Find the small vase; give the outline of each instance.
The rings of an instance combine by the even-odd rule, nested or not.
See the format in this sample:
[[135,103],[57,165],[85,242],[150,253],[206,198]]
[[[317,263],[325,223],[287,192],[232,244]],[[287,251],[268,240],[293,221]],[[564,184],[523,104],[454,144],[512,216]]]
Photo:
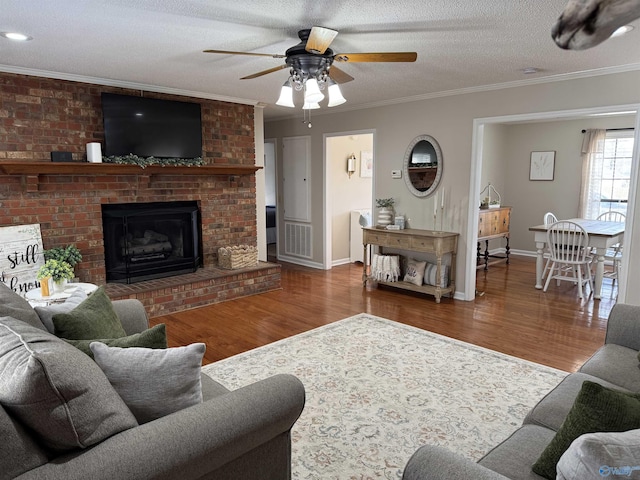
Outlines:
[[377,221],[378,225],[385,227],[393,223],[393,209],[389,207],[381,207],[378,212]]
[[44,277],[46,278],[42,278],[38,281],[40,281],[41,293],[42,297],[47,297],[51,295],[50,286],[49,282],[51,277]]
[[63,280],[55,281],[53,283],[53,292],[56,293],[63,293],[67,285],[67,280],[65,279],[61,279]]

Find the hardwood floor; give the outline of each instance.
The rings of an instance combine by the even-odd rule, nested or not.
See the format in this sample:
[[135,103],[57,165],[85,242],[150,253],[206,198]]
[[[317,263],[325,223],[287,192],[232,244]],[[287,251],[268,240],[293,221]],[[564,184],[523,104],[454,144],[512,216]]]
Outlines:
[[282,268],[282,290],[234,300],[151,319],[151,324],[166,323],[170,347],[196,342],[206,342],[205,364],[363,312],[400,322],[566,371],[575,371],[604,341],[607,316],[615,302],[616,288],[611,286],[611,279],[604,282],[602,300],[593,300],[592,294],[582,301],[577,297],[577,288],[564,281],[559,287],[552,283],[547,293],[535,289],[535,260],[530,258],[513,256],[510,265],[494,265],[486,272],[480,269],[477,273],[477,290],[484,293],[471,302],[443,298],[441,304],[436,304],[432,296],[422,296],[388,288],[362,287],[361,280],[362,264],[342,265],[326,271],[286,264]]

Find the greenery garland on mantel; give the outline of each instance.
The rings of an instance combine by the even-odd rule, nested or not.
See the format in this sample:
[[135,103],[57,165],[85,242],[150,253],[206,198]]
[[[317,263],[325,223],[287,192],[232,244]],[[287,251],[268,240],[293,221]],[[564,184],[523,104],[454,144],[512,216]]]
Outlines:
[[106,163],[136,165],[142,168],[149,166],[181,166],[193,167],[204,166],[204,163],[201,157],[191,158],[157,158],[152,156],[148,157],[142,157],[132,154],[128,154],[121,156],[111,156],[103,157],[103,162]]

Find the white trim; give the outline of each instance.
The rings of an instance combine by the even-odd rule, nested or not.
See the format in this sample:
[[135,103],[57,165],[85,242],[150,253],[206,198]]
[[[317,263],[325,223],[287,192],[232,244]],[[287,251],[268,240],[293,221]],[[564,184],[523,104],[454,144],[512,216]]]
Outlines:
[[41,70],[0,64],[0,72],[2,72],[63,80],[99,85],[117,87],[143,91],[161,93],[220,101],[241,104],[264,107],[264,104],[255,100],[239,98],[181,89],[110,79],[59,72]]
[[[414,96],[367,103],[366,104],[352,105],[346,104],[339,107],[339,110],[334,110],[322,109],[314,112],[314,115],[326,115],[337,111],[341,112],[353,111],[384,106],[415,102],[444,97],[475,93],[542,84],[593,77],[597,76],[628,72],[640,70],[640,64],[632,64],[613,67],[609,67],[549,76],[478,86],[457,89],[423,94]],[[291,118],[298,118],[298,115],[293,113],[264,120],[267,122],[278,121]]]

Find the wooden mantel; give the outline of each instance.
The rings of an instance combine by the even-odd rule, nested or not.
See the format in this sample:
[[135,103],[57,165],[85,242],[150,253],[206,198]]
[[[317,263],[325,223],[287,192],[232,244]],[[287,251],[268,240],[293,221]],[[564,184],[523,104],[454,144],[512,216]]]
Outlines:
[[133,165],[109,163],[65,162],[12,162],[0,161],[0,172],[7,175],[27,175],[31,176],[44,174],[51,175],[179,175],[250,175],[262,168],[261,166],[233,165],[181,166],[148,166],[144,168],[137,165]]

